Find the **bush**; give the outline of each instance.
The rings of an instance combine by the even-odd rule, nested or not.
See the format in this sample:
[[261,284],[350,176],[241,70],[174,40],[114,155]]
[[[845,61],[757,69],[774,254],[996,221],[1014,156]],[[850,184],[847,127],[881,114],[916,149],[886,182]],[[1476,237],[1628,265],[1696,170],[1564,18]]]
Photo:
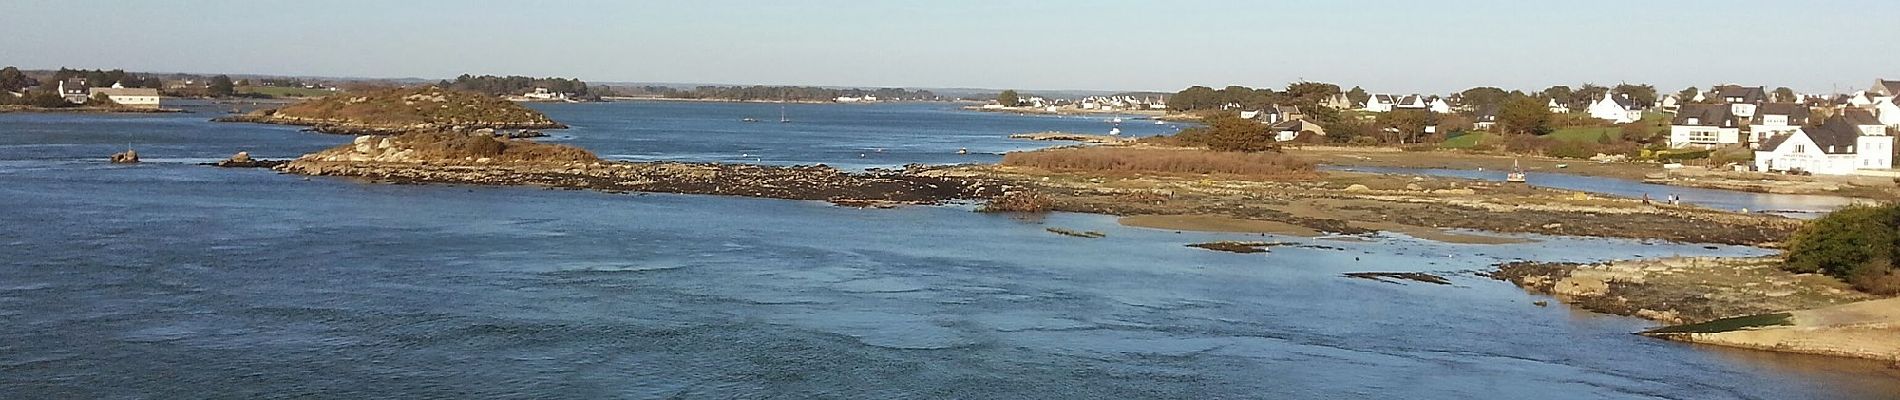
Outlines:
[[1280,146],[1274,134],[1264,125],[1252,120],[1244,119],[1234,115],[1224,114],[1205,119],[1206,126],[1187,129],[1175,135],[1177,140],[1185,144],[1203,147],[1217,151],[1255,152],[1276,150]]
[[1878,206],[1856,205],[1847,207],[1810,222],[1795,233],[1788,243],[1786,270],[1802,273],[1821,273],[1847,281],[1860,290],[1890,294],[1900,292],[1900,276],[1896,276],[1893,260],[1900,255],[1900,206],[1888,204]]
[[1004,156],[1002,165],[1043,168],[1051,170],[1199,174],[1229,174],[1260,178],[1306,178],[1314,176],[1314,163],[1278,152],[1248,153],[1169,149],[1102,147],[1064,148],[1010,153]]
[[495,161],[522,162],[593,162],[601,160],[589,151],[576,147],[564,145],[540,143],[524,140],[514,140],[498,139],[488,135],[439,132],[405,134],[392,139],[397,145],[415,150],[415,157],[434,160],[455,160],[488,158]]

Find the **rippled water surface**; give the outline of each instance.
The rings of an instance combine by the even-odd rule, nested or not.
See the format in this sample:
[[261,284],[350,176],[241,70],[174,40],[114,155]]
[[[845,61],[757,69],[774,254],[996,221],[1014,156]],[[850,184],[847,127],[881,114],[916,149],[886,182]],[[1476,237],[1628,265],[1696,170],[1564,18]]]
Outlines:
[[[1183,247],[1199,241],[1263,237],[1123,228],[1105,216],[1062,214],[1031,218],[971,213],[966,206],[857,210],[820,203],[739,198],[449,186],[396,186],[189,165],[246,150],[268,159],[289,157],[348,141],[285,127],[207,123],[208,114],[122,116],[0,114],[0,287],[0,398],[1044,398],[1741,398],[1889,398],[1900,391],[1900,376],[1875,363],[1699,347],[1632,336],[1646,321],[1531,306],[1538,298],[1469,272],[1511,259],[1582,260],[1632,256],[1759,254],[1748,248],[1543,237],[1524,245],[1453,245],[1387,235],[1367,242],[1268,237],[1322,246],[1242,255]],[[746,116],[776,120],[776,104],[619,103],[537,106],[575,127],[554,138],[617,158],[740,161],[740,153],[771,163],[861,167],[996,160],[990,153],[1046,145],[1005,140],[1001,135],[1040,130],[1107,130],[1102,120],[964,113],[943,105],[792,105],[790,124],[737,122]],[[1447,274],[1456,285],[1394,284],[1339,277],[1353,271],[1427,271]],[[104,155],[131,145],[152,162],[129,167],[103,164]],[[1106,232],[1106,239],[1079,239],[1047,233],[1047,226]],[[1133,134],[1163,133],[1172,125],[1123,124]]]

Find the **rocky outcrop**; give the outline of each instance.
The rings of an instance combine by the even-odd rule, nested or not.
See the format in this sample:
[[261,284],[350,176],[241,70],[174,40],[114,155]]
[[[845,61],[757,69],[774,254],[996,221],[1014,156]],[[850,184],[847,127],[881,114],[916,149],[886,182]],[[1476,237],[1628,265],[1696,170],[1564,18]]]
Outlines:
[[1817,308],[1872,298],[1832,278],[1811,274],[1794,274],[1781,269],[1781,260],[1777,258],[1726,258],[1690,257],[1619,261],[1589,264],[1520,262],[1501,265],[1490,277],[1512,283],[1534,293],[1546,294],[1590,311],[1639,317],[1671,324],[1700,323],[1723,318]]
[[117,164],[131,164],[140,162],[139,156],[136,150],[128,149],[126,151],[114,154],[109,157],[109,162]]
[[392,89],[353,96],[341,95],[313,99],[277,109],[258,110],[251,113],[217,118],[218,122],[242,122],[310,126],[310,130],[325,133],[367,135],[394,135],[417,132],[458,132],[471,133],[483,130],[492,135],[511,137],[525,137],[531,130],[567,128],[539,112],[492,96],[426,86],[417,88]]
[[771,166],[732,164],[659,162],[643,163],[603,161],[578,148],[519,140],[497,139],[488,136],[438,133],[382,137],[364,136],[347,145],[304,156],[279,168],[283,171],[304,175],[356,177],[391,183],[431,183],[497,185],[525,185],[596,190],[725,195],[804,200],[827,200],[846,205],[920,204],[994,196],[1003,192],[1001,185],[924,176],[904,171],[845,172],[826,166]]
[[264,160],[252,158],[249,153],[240,151],[231,157],[214,163],[205,163],[200,165],[206,165],[229,168],[273,168],[282,165],[287,164],[288,160]]

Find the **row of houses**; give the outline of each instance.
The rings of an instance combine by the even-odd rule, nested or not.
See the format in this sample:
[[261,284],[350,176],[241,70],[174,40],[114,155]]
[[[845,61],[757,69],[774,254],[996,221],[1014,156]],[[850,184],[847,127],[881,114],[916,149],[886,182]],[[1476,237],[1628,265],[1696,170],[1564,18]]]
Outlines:
[[156,88],[127,88],[116,82],[110,87],[90,87],[83,78],[73,78],[58,82],[55,90],[62,98],[74,104],[83,104],[95,96],[104,95],[112,101],[122,106],[140,108],[160,108],[163,98]]
[[1871,89],[1830,99],[1810,97],[1781,102],[1761,87],[1720,86],[1688,104],[1680,104],[1671,123],[1669,145],[1675,148],[1713,148],[1729,146],[1745,146],[1755,152],[1754,170],[1775,172],[1800,171],[1809,173],[1843,175],[1865,170],[1886,170],[1892,168],[1896,130],[1900,130],[1900,106],[1894,103],[1896,93],[1900,93],[1900,82],[1877,80]]

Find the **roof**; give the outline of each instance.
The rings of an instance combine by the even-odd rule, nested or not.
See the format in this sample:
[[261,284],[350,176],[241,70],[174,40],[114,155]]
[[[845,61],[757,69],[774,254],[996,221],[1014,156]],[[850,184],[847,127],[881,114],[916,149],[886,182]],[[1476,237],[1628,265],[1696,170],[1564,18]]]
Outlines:
[[1827,154],[1854,154],[1853,148],[1861,134],[1857,128],[1842,118],[1830,118],[1829,121],[1817,127],[1805,127],[1801,129],[1817,146],[1819,150]]
[[77,93],[84,92],[88,89],[84,79],[76,78],[70,78],[62,82],[62,87],[63,91]]
[[1477,122],[1495,122],[1497,118],[1497,111],[1499,107],[1496,105],[1486,105],[1478,108],[1474,114],[1476,118]]
[[[1749,87],[1745,87],[1737,85],[1724,85],[1716,87],[1716,96],[1726,102],[1735,103],[1763,103],[1766,99],[1766,93],[1762,86]],[[1728,101],[1732,98],[1740,98],[1736,101]]]
[[1882,79],[1877,79],[1874,90],[1883,91],[1886,96],[1893,96],[1900,93],[1900,81],[1890,81]]
[[1284,106],[1280,105],[1274,105],[1273,108],[1275,112],[1281,114],[1300,113],[1300,110],[1297,105],[1288,105]]
[[[1734,116],[1731,111],[1730,106],[1726,104],[1689,104],[1681,107],[1675,115],[1672,125],[1735,127],[1733,122]],[[1689,119],[1696,119],[1695,123],[1690,123]]]
[[105,94],[109,96],[159,96],[159,90],[152,88],[92,88],[90,92],[92,95]]
[[1289,131],[1302,132],[1310,130],[1318,131],[1322,129],[1309,129],[1309,125],[1313,128],[1317,128],[1318,125],[1310,123],[1304,120],[1290,120],[1273,124],[1268,128],[1274,131]]
[[1839,120],[1845,123],[1858,126],[1865,125],[1883,125],[1873,113],[1867,110],[1855,108],[1846,108],[1838,118],[1830,118],[1829,123]]
[[1810,108],[1803,104],[1795,103],[1766,103],[1758,106],[1756,113],[1758,115],[1786,115],[1791,119],[1790,123],[1795,123],[1794,120],[1808,118],[1810,114]]
[[1634,109],[1639,108],[1639,104],[1629,98],[1627,94],[1615,95],[1606,93],[1607,96],[1618,105],[1626,109]]

